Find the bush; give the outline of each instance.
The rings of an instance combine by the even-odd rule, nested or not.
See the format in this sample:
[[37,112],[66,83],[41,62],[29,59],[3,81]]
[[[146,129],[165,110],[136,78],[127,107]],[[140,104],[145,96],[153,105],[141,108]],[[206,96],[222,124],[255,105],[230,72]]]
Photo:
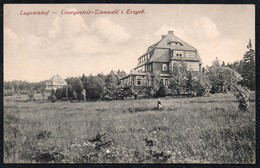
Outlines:
[[4,90],[4,96],[12,96],[13,94],[12,90]]
[[156,97],[160,97],[171,96],[174,94],[172,92],[167,86],[163,85],[163,87],[162,85],[156,93]]
[[52,89],[51,94],[52,95],[48,96],[48,100],[53,101],[51,102],[55,102],[57,100],[54,89]]
[[58,88],[55,93],[56,98],[59,100],[64,99],[62,98],[66,98],[66,87],[61,87],[63,88]]
[[29,100],[32,101],[34,100],[34,90],[31,90],[28,94]]
[[238,99],[239,105],[238,107],[240,111],[244,111],[248,110],[249,106],[249,96],[247,92],[247,89],[240,86],[235,86],[233,90],[234,90],[234,93],[237,99]]
[[145,154],[146,160],[151,160],[155,162],[167,162],[167,160],[171,158],[172,154],[171,156],[171,151],[166,151],[161,149],[161,145],[157,139],[153,138],[147,138],[143,139],[145,140],[146,149]]
[[195,82],[194,80],[194,84],[192,89],[194,96],[204,96],[206,93],[206,89],[202,82],[200,80],[196,80]]

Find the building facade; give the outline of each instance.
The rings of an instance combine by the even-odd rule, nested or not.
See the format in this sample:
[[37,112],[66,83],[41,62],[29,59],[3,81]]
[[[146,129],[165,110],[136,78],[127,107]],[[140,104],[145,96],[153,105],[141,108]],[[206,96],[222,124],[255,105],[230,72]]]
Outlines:
[[55,89],[60,88],[67,85],[67,82],[58,75],[54,75],[53,77],[46,82],[46,90],[53,90],[51,89],[57,90]]
[[174,64],[182,61],[187,65],[187,70],[197,74],[201,72],[201,68],[202,62],[197,49],[193,47],[179,38],[175,36],[173,31],[169,31],[167,35],[162,35],[160,40],[156,43],[148,47],[147,51],[142,55],[138,59],[138,64],[134,69],[130,71],[130,74],[120,79],[123,86],[130,86],[135,89],[141,89],[151,84],[150,77],[154,75],[155,72],[159,72],[162,81],[164,85],[169,85],[169,79],[171,76],[170,70],[177,64]]

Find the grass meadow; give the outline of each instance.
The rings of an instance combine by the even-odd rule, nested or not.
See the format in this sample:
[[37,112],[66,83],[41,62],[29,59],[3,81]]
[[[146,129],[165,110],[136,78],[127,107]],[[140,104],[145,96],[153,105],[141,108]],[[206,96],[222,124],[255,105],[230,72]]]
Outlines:
[[87,102],[76,102],[62,101],[53,103],[45,101],[26,102],[20,99],[13,97],[4,97],[4,163],[39,163],[43,162],[58,163],[214,163],[218,164],[225,163],[255,163],[255,93],[251,93],[250,98],[250,110],[242,112],[238,110],[238,103],[232,94],[227,93],[223,94],[215,94],[208,97],[178,98],[162,98],[163,110],[155,110],[157,99],[124,100]]

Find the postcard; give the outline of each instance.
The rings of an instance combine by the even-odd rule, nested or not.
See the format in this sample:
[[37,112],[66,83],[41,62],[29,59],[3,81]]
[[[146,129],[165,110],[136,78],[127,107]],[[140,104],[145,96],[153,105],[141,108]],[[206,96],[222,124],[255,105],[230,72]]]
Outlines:
[[4,4],[4,129],[4,163],[151,163],[178,164],[188,163],[219,164],[252,164],[256,163],[255,114],[255,5],[171,4]]

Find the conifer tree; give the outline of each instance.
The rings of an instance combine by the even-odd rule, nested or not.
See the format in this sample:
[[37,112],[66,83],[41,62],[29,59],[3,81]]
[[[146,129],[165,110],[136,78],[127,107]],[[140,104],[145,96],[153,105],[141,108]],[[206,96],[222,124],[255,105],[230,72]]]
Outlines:
[[241,85],[244,86],[248,87],[251,90],[255,90],[255,52],[252,48],[251,40],[250,38],[248,46],[247,47],[249,50],[244,54],[243,61],[242,73],[241,74],[243,78],[242,82],[241,80]]

